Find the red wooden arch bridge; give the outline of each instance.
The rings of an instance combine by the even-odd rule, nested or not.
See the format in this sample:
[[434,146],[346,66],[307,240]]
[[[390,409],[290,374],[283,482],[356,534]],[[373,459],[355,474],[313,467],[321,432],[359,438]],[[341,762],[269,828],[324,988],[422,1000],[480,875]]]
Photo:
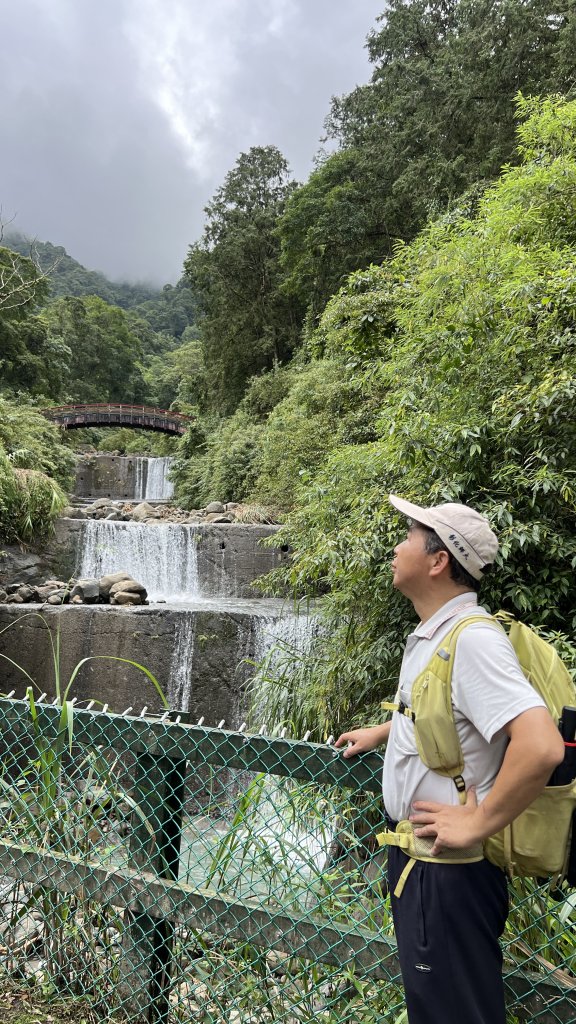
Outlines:
[[183,435],[193,421],[193,417],[159,408],[121,403],[97,403],[93,404],[78,404],[46,408],[41,411],[49,419],[65,429],[70,429],[94,426],[105,427],[119,426],[156,431],[174,435]]

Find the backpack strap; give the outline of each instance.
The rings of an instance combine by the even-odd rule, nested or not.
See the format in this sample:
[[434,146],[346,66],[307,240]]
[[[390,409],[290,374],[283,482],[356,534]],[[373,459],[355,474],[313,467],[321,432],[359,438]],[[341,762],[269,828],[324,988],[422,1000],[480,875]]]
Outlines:
[[458,638],[465,627],[474,622],[493,623],[496,628],[503,628],[491,616],[470,614],[457,622],[439,645],[425,669],[415,679],[412,688],[412,703],[410,708],[403,702],[396,704],[383,701],[382,708],[403,714],[414,723],[415,740],[420,758],[427,767],[444,777],[451,778],[457,790],[460,803],[466,803],[466,789],[463,776],[464,764],[462,751],[454,719],[451,691],[451,684],[454,660]]

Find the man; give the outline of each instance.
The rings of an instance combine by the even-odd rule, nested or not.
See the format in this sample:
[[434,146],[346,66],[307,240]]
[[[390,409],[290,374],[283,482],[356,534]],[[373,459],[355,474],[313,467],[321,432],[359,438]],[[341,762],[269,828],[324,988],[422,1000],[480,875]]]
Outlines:
[[[384,804],[391,827],[405,818],[413,823],[416,836],[433,838],[431,854],[472,849],[516,818],[541,791],[565,752],[559,732],[544,704],[523,675],[510,642],[477,603],[478,584],[493,562],[499,544],[486,519],[470,507],[451,502],[425,509],[390,494],[390,503],[409,519],[408,536],[395,548],[392,569],[394,586],[411,601],[421,622],[408,638],[400,674],[398,700],[410,707],[412,685],[456,623],[470,614],[488,617],[486,622],[472,622],[459,634],[453,663],[452,694],[455,722],[464,757],[465,804],[460,803],[454,781],[426,768],[417,753],[412,720],[394,712],[391,722],[343,733],[336,742],[347,758],[387,742],[383,775]],[[394,922],[410,1024],[506,1024],[500,942],[508,911],[505,873],[485,859],[470,863],[436,863],[416,861],[398,897],[393,892],[409,861],[402,849],[391,847],[388,854],[388,874]]]

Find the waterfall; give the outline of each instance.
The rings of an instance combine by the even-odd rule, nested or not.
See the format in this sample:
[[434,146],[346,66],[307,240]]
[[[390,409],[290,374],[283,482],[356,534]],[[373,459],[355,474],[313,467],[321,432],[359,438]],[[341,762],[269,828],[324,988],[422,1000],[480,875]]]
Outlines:
[[83,525],[77,575],[83,578],[95,578],[123,570],[145,586],[151,601],[165,600],[174,601],[186,600],[199,595],[197,555],[196,530],[194,526],[168,523],[156,523],[151,525],[100,520],[87,520]]
[[134,498],[139,501],[144,499],[146,488],[147,473],[148,465],[147,467],[148,460],[144,457],[134,457],[134,476],[135,480],[134,491]]
[[143,456],[137,456],[133,458],[134,464],[134,499],[139,501],[144,500],[168,500],[173,496],[174,486],[168,478],[173,459],[169,457],[150,458]]
[[169,708],[180,711],[188,712],[191,693],[191,672],[194,653],[195,627],[196,616],[189,611],[178,615],[175,631],[173,652],[170,667],[168,691]]
[[[272,726],[284,718],[289,694],[292,689],[294,661],[308,652],[320,627],[317,616],[291,613],[275,617],[261,616],[254,619],[254,659],[256,670],[249,684],[251,695],[251,718],[258,724],[267,720],[267,727]],[[274,680],[273,691],[270,686],[270,680]]]
[[168,478],[169,473],[173,460],[167,456],[160,458],[151,458],[147,460],[147,475],[145,492],[143,496],[146,500],[157,500],[168,499],[172,497],[174,492],[174,487],[172,483]]
[[268,664],[276,663],[288,654],[296,653],[303,654],[309,649],[314,635],[317,620],[309,615],[291,613],[274,617],[262,616],[255,619],[254,660],[258,663],[266,657]]

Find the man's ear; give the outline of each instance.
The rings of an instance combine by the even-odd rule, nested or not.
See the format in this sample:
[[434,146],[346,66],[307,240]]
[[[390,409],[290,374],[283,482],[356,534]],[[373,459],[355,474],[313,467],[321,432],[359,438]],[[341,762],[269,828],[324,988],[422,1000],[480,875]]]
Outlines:
[[431,566],[429,572],[430,576],[438,577],[449,568],[449,553],[445,550],[440,550],[432,554],[431,559]]

